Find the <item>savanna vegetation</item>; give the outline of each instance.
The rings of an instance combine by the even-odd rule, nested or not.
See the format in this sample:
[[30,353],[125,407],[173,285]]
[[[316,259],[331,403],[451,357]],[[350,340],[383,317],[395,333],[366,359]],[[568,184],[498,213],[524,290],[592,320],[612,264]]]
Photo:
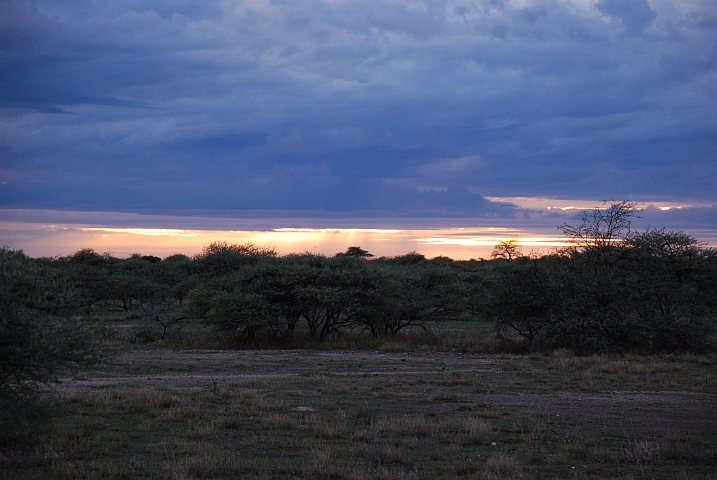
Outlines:
[[[269,247],[212,242],[194,257],[175,255],[165,258],[136,254],[125,260],[86,249],[67,257],[35,259],[9,248],[0,249],[0,381],[2,470],[14,478],[513,478],[584,476],[633,478],[649,470],[648,478],[673,478],[686,472],[696,478],[712,478],[716,462],[714,416],[707,413],[716,403],[717,252],[684,232],[664,229],[630,230],[636,204],[622,201],[585,213],[577,226],[561,226],[571,246],[544,255],[524,254],[517,241],[500,242],[489,260],[456,261],[443,257],[428,259],[418,253],[378,258],[357,246],[331,257],[311,253],[279,255]],[[661,432],[634,423],[651,420],[644,413],[667,414],[657,401],[646,404],[607,427],[604,418],[624,397],[595,399],[607,390],[656,391],[667,389],[699,393],[702,404],[666,422]],[[121,374],[147,380],[175,371],[182,383],[135,382],[118,389],[97,380]],[[184,360],[204,350],[234,352],[206,364]],[[564,392],[569,422],[545,396]],[[47,396],[45,387],[61,377],[66,379],[57,396]],[[179,350],[168,364],[152,365],[161,353]],[[93,379],[90,392],[74,389],[84,377]],[[680,395],[663,393],[670,405],[682,402]],[[193,371],[199,380],[182,384]]]

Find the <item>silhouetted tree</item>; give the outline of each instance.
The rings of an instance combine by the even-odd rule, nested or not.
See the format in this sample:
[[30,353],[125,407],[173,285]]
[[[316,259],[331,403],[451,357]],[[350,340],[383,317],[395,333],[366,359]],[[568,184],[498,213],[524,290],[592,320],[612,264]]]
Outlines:
[[374,256],[367,251],[357,246],[352,246],[347,248],[346,252],[340,253],[336,255],[343,256],[363,258],[370,258]]
[[559,227],[567,237],[573,251],[584,254],[590,259],[603,264],[608,264],[611,260],[618,247],[623,246],[630,233],[631,219],[636,216],[637,202],[623,201],[610,203],[604,202],[602,206],[583,213],[581,217],[581,223],[576,226],[565,224]]
[[491,259],[503,259],[507,261],[513,260],[522,256],[522,249],[517,240],[513,239],[509,239],[511,240],[500,241],[495,247],[490,256]]

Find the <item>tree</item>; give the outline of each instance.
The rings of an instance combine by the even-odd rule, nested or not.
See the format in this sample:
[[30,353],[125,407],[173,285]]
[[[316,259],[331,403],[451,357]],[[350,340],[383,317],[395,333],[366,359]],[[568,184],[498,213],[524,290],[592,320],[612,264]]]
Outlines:
[[380,257],[379,261],[383,263],[389,264],[404,265],[411,266],[420,264],[426,262],[426,257],[423,255],[414,251],[405,254],[392,257]]
[[362,257],[338,255],[314,267],[308,280],[296,288],[296,292],[301,311],[301,318],[305,321],[311,336],[319,340],[323,340],[335,331],[354,325],[365,316],[367,310],[376,297],[375,293],[381,280],[369,262],[362,261]]
[[275,249],[260,247],[255,244],[250,242],[245,244],[234,244],[223,241],[214,241],[206,245],[201,253],[194,258],[196,268],[199,273],[206,277],[221,276],[237,270],[246,265],[254,264],[264,258],[275,258],[277,254]]
[[279,339],[291,336],[301,314],[301,306],[297,297],[297,289],[310,281],[311,266],[308,261],[297,260],[297,255],[287,258],[266,258],[253,265],[246,265],[230,274],[208,280],[196,287],[189,293],[190,309],[193,315],[220,330],[231,334],[240,341],[250,341],[258,339]]
[[636,217],[637,203],[627,201],[613,202],[609,206],[605,200],[602,206],[583,213],[581,217],[581,222],[577,227],[566,224],[558,227],[566,236],[575,252],[584,253],[591,259],[604,264],[609,263],[616,248],[623,245],[630,232],[631,218]]
[[563,295],[565,274],[564,267],[566,259],[558,257],[544,257],[522,257],[518,261],[498,265],[492,273],[486,285],[486,290],[481,311],[482,315],[494,323],[498,338],[509,343],[515,334],[522,339],[528,349],[541,349],[547,341],[545,333],[565,304]]
[[686,350],[696,351],[707,349],[716,326],[714,320],[717,315],[717,250],[706,247],[695,238],[679,230],[648,229],[644,232],[631,235],[627,241],[626,267],[632,271],[637,286],[631,295],[635,313],[640,320],[640,330],[643,344],[648,345],[650,349],[659,351]]
[[384,335],[396,335],[402,330],[411,327],[421,328],[428,333],[428,323],[449,320],[459,320],[468,310],[468,286],[452,267],[445,265],[437,265],[427,262],[416,265],[373,265],[375,284],[372,289],[367,291],[363,303],[363,309],[356,323],[368,329],[373,336]]
[[707,246],[700,242],[694,237],[680,230],[654,229],[648,228],[645,232],[632,234],[626,239],[626,245],[654,258],[660,258],[672,264],[679,260],[692,259],[696,259],[705,254],[711,254],[710,250],[705,248]]
[[99,254],[91,249],[83,249],[70,256],[59,259],[72,283],[74,295],[74,301],[80,304],[85,314],[89,315],[94,307],[114,298],[113,286],[109,280],[112,269],[122,260],[112,257],[109,253]]
[[518,258],[522,256],[522,249],[517,240],[513,239],[502,241],[497,244],[494,249],[490,256],[491,259],[496,259],[501,258],[510,261],[514,259]]
[[158,324],[162,329],[161,340],[165,339],[167,331],[170,327],[179,323],[187,318],[185,314],[174,298],[161,297],[144,303],[139,307],[139,315],[146,320]]
[[621,202],[583,214],[581,224],[576,227],[565,225],[561,227],[573,244],[566,264],[559,308],[545,331],[543,346],[551,348],[570,348],[583,351],[626,351],[657,352],[681,350],[697,351],[708,349],[715,326],[715,264],[717,257],[714,250],[705,248],[693,237],[677,230],[649,229],[642,233],[632,233],[629,220],[635,215],[636,203]]
[[347,248],[346,252],[337,254],[337,255],[342,256],[354,257],[363,258],[370,258],[374,256],[374,255],[365,250],[360,247],[356,246],[352,246]]

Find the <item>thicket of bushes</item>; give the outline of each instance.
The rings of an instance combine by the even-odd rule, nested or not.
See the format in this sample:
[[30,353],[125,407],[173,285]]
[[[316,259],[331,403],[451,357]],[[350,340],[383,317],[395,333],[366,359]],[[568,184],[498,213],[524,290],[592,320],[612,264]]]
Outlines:
[[76,314],[77,306],[73,278],[62,269],[58,269],[56,263],[47,259],[31,259],[19,251],[0,248],[0,433],[0,445],[16,443],[29,435],[31,422],[38,413],[35,403],[39,387],[43,384],[54,380],[59,370],[70,365],[86,364],[97,361],[99,353],[95,340]]
[[235,336],[239,340],[284,340],[293,336],[298,327],[319,341],[339,330],[362,331],[374,336],[394,335],[409,327],[427,329],[438,322],[483,320],[492,323],[498,336],[510,342],[521,338],[526,349],[568,348],[581,352],[702,350],[710,348],[717,309],[717,252],[680,231],[650,229],[639,234],[628,229],[636,205],[624,202],[587,212],[578,226],[561,226],[571,241],[571,247],[542,256],[523,256],[519,246],[511,240],[497,245],[492,261],[454,261],[443,256],[430,260],[417,253],[368,260],[371,255],[356,246],[332,257],[306,253],[280,256],[270,248],[214,242],[193,258],[177,254],[164,259],[136,254],[125,260],[85,249],[67,257],[33,259],[4,247],[0,253],[3,279],[2,302],[5,339],[26,328],[48,336],[56,328],[64,328],[97,311],[124,311],[147,320],[156,336],[163,338],[175,325],[199,321]]

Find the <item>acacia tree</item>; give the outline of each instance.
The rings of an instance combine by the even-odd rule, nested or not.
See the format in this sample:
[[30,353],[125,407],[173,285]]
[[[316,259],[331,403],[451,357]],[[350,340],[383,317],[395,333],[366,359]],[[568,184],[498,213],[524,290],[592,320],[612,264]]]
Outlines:
[[234,244],[223,241],[213,241],[204,247],[202,252],[194,257],[195,267],[198,273],[205,277],[214,277],[228,274],[234,271],[241,269],[243,266],[255,264],[265,258],[275,258],[277,254],[274,248],[260,247],[251,242],[244,244]]
[[445,265],[436,265],[425,262],[423,264],[410,266],[400,265],[373,267],[376,271],[378,280],[375,284],[362,315],[359,319],[359,324],[369,330],[373,336],[384,335],[395,335],[407,328],[419,328],[428,333],[428,323],[461,319],[468,310],[468,286],[452,267]]
[[498,259],[500,258],[509,261],[513,260],[522,256],[522,247],[519,245],[518,240],[512,239],[499,242],[494,248],[494,249],[490,256],[491,259]]
[[374,255],[365,250],[360,247],[356,246],[349,246],[346,251],[342,253],[338,253],[337,256],[343,256],[363,258],[369,258],[374,257]]
[[655,350],[700,350],[709,348],[710,337],[715,330],[714,319],[717,315],[717,250],[707,247],[695,238],[679,230],[648,229],[644,232],[631,235],[627,243],[629,248],[626,268],[633,270],[639,287],[632,295],[636,315],[640,320],[642,341]]
[[59,259],[72,283],[74,294],[74,301],[82,306],[85,314],[89,315],[94,308],[116,296],[109,279],[113,268],[122,261],[107,253],[99,254],[91,249],[83,249],[70,256]]
[[702,350],[708,348],[714,331],[716,269],[717,256],[713,249],[707,249],[694,238],[678,230],[652,229],[636,234],[630,231],[631,218],[635,217],[636,203],[624,201],[595,209],[582,215],[580,226],[560,226],[571,241],[569,261],[566,265],[560,303],[545,332],[543,345],[553,348],[566,347],[584,351],[647,351]]
[[567,258],[545,256],[543,257],[523,257],[518,261],[500,265],[492,273],[486,283],[486,292],[481,310],[483,316],[494,323],[498,339],[511,344],[515,334],[522,339],[528,349],[541,348],[550,341],[544,335],[558,315],[566,306],[563,295],[565,284],[565,275],[564,268]]
[[588,258],[602,264],[609,264],[612,257],[611,253],[615,251],[616,247],[623,246],[630,233],[631,218],[636,217],[637,202],[625,201],[608,204],[605,200],[602,205],[582,214],[580,224],[576,226],[565,224],[558,227],[566,236],[572,246],[573,251],[586,254]]
[[188,318],[176,300],[168,296],[162,296],[143,303],[139,308],[139,315],[147,321],[156,323],[162,328],[162,332],[160,336],[161,341],[165,339],[168,329],[182,321]]

